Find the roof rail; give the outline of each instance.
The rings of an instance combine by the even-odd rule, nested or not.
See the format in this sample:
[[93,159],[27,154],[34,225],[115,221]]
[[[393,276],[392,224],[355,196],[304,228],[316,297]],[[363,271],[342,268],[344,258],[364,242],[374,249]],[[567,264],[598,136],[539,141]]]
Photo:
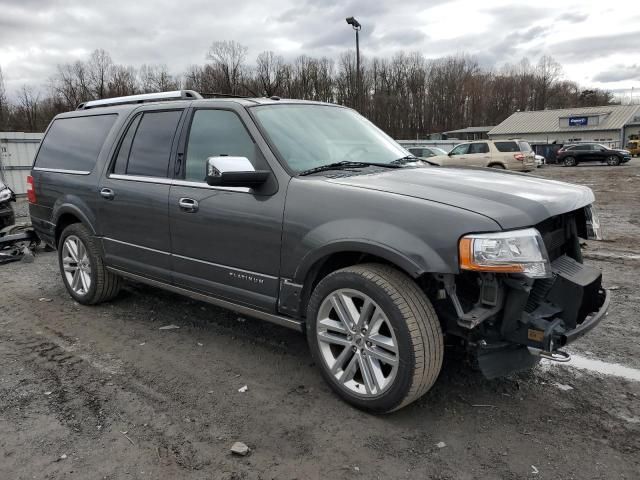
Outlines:
[[77,106],[77,110],[83,110],[101,107],[128,104],[146,103],[147,102],[173,100],[191,100],[204,98],[199,93],[192,90],[178,90],[174,91],[134,95],[119,97],[109,98],[84,102]]
[[251,97],[244,95],[232,94],[216,92],[202,92],[202,96],[206,97],[217,98],[215,97],[228,98],[251,98]]

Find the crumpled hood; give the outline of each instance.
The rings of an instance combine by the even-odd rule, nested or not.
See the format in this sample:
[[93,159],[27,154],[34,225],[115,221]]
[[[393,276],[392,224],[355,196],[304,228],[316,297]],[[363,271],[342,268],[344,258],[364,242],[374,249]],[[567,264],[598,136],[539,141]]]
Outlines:
[[504,229],[511,229],[532,226],[552,216],[572,211],[592,203],[595,198],[590,188],[513,172],[503,172],[482,168],[425,167],[413,168],[391,169],[371,174],[326,179],[330,182],[370,189],[437,202],[475,212],[493,219]]

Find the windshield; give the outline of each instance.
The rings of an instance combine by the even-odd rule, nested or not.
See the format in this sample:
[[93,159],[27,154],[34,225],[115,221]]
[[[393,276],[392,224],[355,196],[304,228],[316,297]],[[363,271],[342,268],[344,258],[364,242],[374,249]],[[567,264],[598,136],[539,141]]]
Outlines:
[[314,168],[345,161],[389,164],[411,154],[387,135],[359,114],[350,109],[325,105],[301,104],[261,105],[252,109],[258,122],[289,167],[298,173]]

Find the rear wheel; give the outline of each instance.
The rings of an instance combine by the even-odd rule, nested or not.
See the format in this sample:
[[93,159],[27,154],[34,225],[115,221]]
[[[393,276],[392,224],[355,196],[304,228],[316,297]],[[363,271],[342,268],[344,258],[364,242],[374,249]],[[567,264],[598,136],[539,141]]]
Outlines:
[[376,264],[365,264],[342,269],[327,275],[315,288],[307,308],[307,336],[312,354],[325,379],[339,396],[359,408],[376,413],[390,412],[411,403],[429,390],[434,383],[441,369],[443,352],[443,339],[440,324],[432,306],[426,296],[412,279],[392,267]]
[[72,297],[81,304],[95,304],[112,299],[119,293],[121,281],[119,277],[106,270],[95,238],[85,226],[79,223],[74,223],[65,228],[61,234],[58,246],[58,255],[60,269],[65,286]]
[[607,165],[612,166],[616,166],[620,164],[620,159],[619,157],[615,155],[610,155],[612,156],[607,157],[606,161]]
[[505,168],[505,166],[501,164],[495,163],[494,164],[490,164],[489,167],[490,168],[500,169],[504,170]]
[[577,163],[575,158],[570,156],[568,157],[566,157],[563,162],[564,166],[569,167],[576,166]]

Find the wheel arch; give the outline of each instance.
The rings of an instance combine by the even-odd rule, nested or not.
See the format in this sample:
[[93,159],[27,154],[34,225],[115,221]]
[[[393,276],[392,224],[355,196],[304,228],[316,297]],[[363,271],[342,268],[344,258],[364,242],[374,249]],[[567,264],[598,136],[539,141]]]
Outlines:
[[492,168],[495,166],[499,166],[504,169],[506,170],[507,168],[506,164],[504,162],[500,161],[491,161],[487,166],[488,168]]
[[306,256],[296,271],[294,281],[302,287],[300,298],[300,316],[303,317],[306,313],[306,306],[313,290],[319,281],[331,272],[350,266],[365,263],[378,263],[391,266],[401,271],[416,280],[428,273],[430,269],[425,265],[421,265],[406,255],[387,247],[370,242],[356,241],[344,241],[327,245]]
[[57,246],[62,231],[68,226],[75,223],[81,223],[84,225],[95,235],[96,231],[92,222],[87,214],[80,208],[76,205],[71,203],[62,203],[55,207],[53,215],[53,222],[55,226],[54,234],[55,244]]

